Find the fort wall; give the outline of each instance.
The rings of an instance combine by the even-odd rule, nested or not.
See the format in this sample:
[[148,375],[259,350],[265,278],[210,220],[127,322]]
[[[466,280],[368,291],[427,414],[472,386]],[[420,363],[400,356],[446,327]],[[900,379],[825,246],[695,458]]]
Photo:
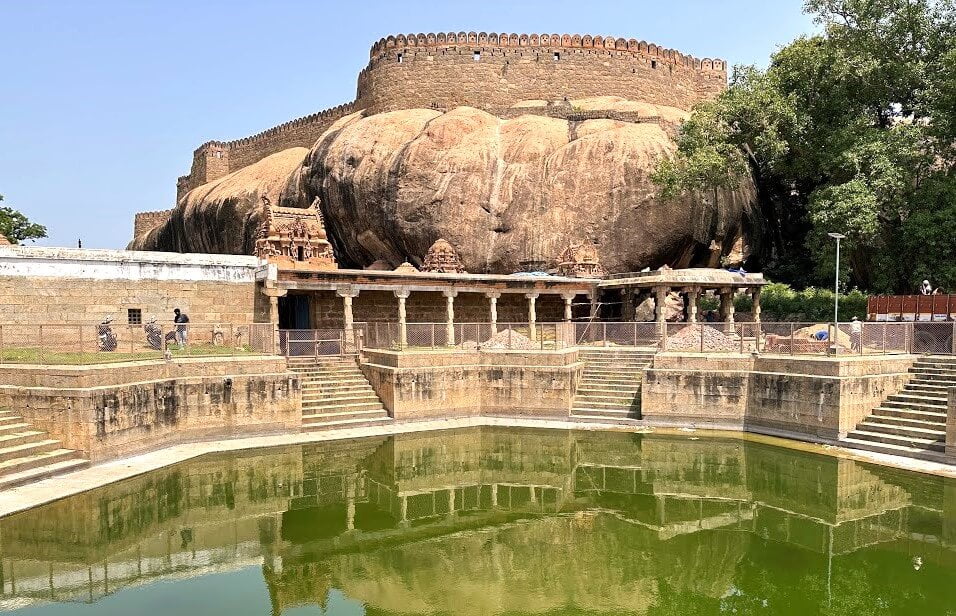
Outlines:
[[177,202],[191,189],[224,176],[254,163],[271,154],[294,147],[311,147],[322,133],[339,119],[355,111],[355,103],[348,103],[284,123],[249,137],[227,142],[211,141],[202,145],[194,151],[192,166],[189,175],[180,177],[177,181]]
[[372,113],[412,107],[453,107],[465,105],[486,109],[498,106],[506,107],[523,100],[556,100],[603,96],[615,96],[689,110],[696,102],[715,97],[726,86],[726,64],[722,60],[698,59],[642,41],[574,35],[493,34],[471,32],[389,36],[372,46],[370,65],[359,74],[356,104]]
[[173,211],[172,208],[168,210],[136,213],[134,219],[134,237],[147,232],[160,225],[168,221]]
[[[284,123],[257,134],[233,141],[210,141],[195,149],[190,173],[177,179],[177,203],[190,190],[249,165],[269,155],[291,147],[309,147],[338,119],[362,109],[371,114],[419,107],[444,109],[468,105],[505,117],[531,113],[581,120],[607,116],[600,111],[582,112],[566,107],[511,110],[513,104],[525,100],[557,101],[600,96],[614,96],[689,110],[696,102],[714,97],[726,87],[726,64],[723,60],[699,59],[640,40],[586,35],[467,33],[400,34],[381,39],[371,47],[369,64],[358,76],[356,101]],[[625,112],[622,121],[650,121]]]

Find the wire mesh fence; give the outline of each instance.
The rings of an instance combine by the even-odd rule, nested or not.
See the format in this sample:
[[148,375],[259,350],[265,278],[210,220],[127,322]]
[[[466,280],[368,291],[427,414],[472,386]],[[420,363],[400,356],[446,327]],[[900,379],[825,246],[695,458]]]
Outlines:
[[126,324],[102,323],[93,325],[75,324],[0,324],[0,363],[43,364],[86,364],[154,359],[162,359],[168,355],[172,357],[235,356],[274,352],[273,329],[271,324],[194,323],[182,324],[148,322],[143,324]]
[[795,355],[868,355],[912,353],[921,354],[952,354],[956,323],[915,323],[861,322],[841,323],[835,326],[831,323],[790,322],[786,323],[669,323],[666,327],[666,336],[660,345],[663,350],[708,353],[757,353]]
[[575,345],[571,323],[416,323],[374,322],[366,324],[365,347],[375,349],[410,350],[435,350],[448,349],[471,350],[490,349],[503,350],[551,350],[567,348]]

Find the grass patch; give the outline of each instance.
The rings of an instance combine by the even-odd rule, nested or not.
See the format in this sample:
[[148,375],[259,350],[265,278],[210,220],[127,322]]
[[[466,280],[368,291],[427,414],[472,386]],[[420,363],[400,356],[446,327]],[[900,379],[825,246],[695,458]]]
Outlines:
[[[40,364],[45,365],[84,365],[162,359],[164,352],[150,349],[144,349],[132,351],[58,351],[27,347],[0,349],[0,363]],[[173,357],[218,357],[239,356],[261,354],[246,346],[239,348],[206,344],[189,345],[182,351],[176,346],[170,348]]]

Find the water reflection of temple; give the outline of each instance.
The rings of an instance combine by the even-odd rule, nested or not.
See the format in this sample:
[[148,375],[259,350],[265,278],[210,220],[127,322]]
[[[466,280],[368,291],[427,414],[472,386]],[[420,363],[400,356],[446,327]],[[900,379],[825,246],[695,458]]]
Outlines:
[[719,599],[731,585],[753,541],[795,547],[830,566],[832,560],[877,545],[891,553],[918,553],[925,562],[956,568],[956,486],[936,478],[921,478],[847,460],[777,449],[745,441],[643,435],[482,428],[452,432],[402,435],[201,459],[0,520],[3,596],[89,602],[122,588],[161,578],[261,566],[276,614],[290,606],[323,602],[332,587],[385,612],[400,604],[404,613],[454,611],[495,612],[503,598],[522,611],[542,612],[570,605],[607,611],[622,606],[639,613],[657,601],[663,585]]

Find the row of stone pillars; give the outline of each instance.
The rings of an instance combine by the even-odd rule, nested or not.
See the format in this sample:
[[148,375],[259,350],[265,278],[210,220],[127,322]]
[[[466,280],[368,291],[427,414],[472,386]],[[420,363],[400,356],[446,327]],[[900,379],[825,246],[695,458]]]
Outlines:
[[[686,287],[680,290],[685,296],[686,316],[686,323],[698,323],[699,302],[702,291],[700,287]],[[731,288],[720,288],[719,293],[720,300],[719,309],[719,314],[722,321],[733,324],[735,316],[734,299],[735,290]],[[662,323],[666,321],[665,307],[667,294],[672,290],[667,287],[656,287],[654,291],[655,299],[655,317],[657,322]],[[759,323],[761,319],[760,294],[760,288],[749,291],[751,295],[753,320]]]
[[[406,301],[412,292],[407,289],[393,291],[397,301],[397,311],[399,330],[399,342],[401,347],[407,346],[407,320]],[[353,299],[359,295],[360,290],[350,289],[340,289],[335,292],[343,299],[344,326],[347,337],[354,331]],[[442,292],[446,299],[446,338],[448,346],[453,346],[455,342],[455,330],[454,326],[455,316],[454,301],[458,294],[457,290],[449,289]],[[523,294],[528,301],[528,319],[530,336],[531,340],[536,340],[536,301],[540,294],[538,291]],[[497,301],[501,296],[501,292],[486,292],[485,296],[489,299],[489,314],[491,328],[496,331],[498,319],[497,308]],[[564,301],[564,320],[569,323],[572,319],[572,302],[577,293],[564,293],[560,295]]]

